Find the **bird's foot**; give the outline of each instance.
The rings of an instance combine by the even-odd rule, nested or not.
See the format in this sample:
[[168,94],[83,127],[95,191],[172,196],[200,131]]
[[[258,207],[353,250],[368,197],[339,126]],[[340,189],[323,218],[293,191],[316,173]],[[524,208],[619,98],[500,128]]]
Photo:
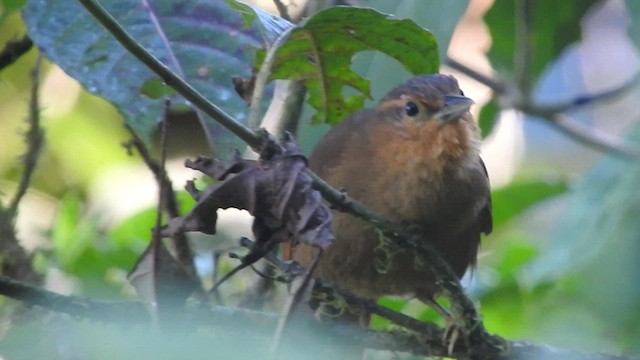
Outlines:
[[446,324],[445,329],[442,336],[442,344],[447,347],[447,355],[452,355],[456,343],[459,339],[461,334],[463,334],[463,327],[457,322],[453,316],[449,315],[449,316],[445,318]]
[[456,343],[460,338],[462,334],[464,337],[464,326],[458,322],[454,316],[448,311],[433,299],[423,299],[421,300],[438,312],[443,318],[446,324],[442,337],[442,343],[447,349],[448,355],[452,355]]

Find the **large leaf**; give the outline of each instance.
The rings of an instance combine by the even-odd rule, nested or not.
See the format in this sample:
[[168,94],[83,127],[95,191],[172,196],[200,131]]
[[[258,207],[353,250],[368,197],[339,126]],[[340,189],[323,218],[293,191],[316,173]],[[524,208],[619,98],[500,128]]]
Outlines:
[[[451,38],[460,18],[464,13],[468,4],[468,0],[450,0],[446,1],[434,0],[411,0],[399,1],[373,0],[366,2],[368,6],[385,13],[393,14],[397,18],[410,19],[431,32],[437,40],[440,59],[445,59]],[[408,79],[411,75],[400,64],[384,54],[376,52],[358,55],[354,61],[354,69],[372,82],[372,94],[374,99],[380,99],[390,90],[398,84]]]
[[[392,14],[399,19],[408,19],[412,20],[422,27],[431,31],[437,41],[440,59],[445,59],[451,38],[460,18],[468,6],[468,0],[409,0],[399,1],[377,0],[368,0],[365,5],[384,13]],[[397,85],[409,79],[412,75],[403,65],[386,54],[375,51],[365,51],[359,53],[353,58],[351,67],[354,71],[370,81],[372,99],[365,101],[365,106],[371,106]],[[312,125],[305,121],[301,123],[298,129],[298,138],[302,147],[306,152],[310,152],[312,147],[331,127],[317,124]],[[308,109],[304,112],[310,114],[302,118],[310,118],[312,110]]]
[[[528,69],[533,77],[537,77],[542,71],[546,64],[560,53],[564,47],[578,40],[580,36],[580,21],[584,13],[598,0],[570,1],[539,0],[535,1],[529,1],[531,9],[531,32],[530,36],[532,56],[530,69]],[[516,1],[495,1],[490,10],[485,14],[485,21],[489,28],[492,38],[492,46],[488,54],[494,68],[502,74],[512,73],[514,68],[514,52],[516,48],[516,20],[522,21],[515,8]]]
[[[146,11],[139,0],[106,0],[100,2],[125,28],[135,39],[169,67],[175,70],[176,66],[171,60],[171,52],[175,56],[188,82],[231,115],[241,120],[245,118],[246,104],[234,93],[231,79],[233,75],[250,76],[254,49],[261,45],[261,36],[256,28],[244,29],[242,16],[220,1],[196,0],[189,1],[167,0],[150,0],[151,10]],[[141,137],[148,140],[161,116],[163,108],[163,99],[141,94],[143,86],[147,87],[155,77],[148,69],[132,56],[75,0],[38,1],[30,0],[23,9],[23,17],[27,25],[30,36],[45,55],[79,81],[89,91],[104,98],[116,106],[129,126]],[[208,118],[215,135],[225,135],[217,138],[218,150],[227,150],[230,146],[223,141],[231,138]],[[152,22],[153,15],[157,18],[162,31],[168,39],[169,45],[163,43],[159,30]]]
[[[397,20],[371,9],[344,7],[334,7],[322,11],[307,19],[292,31],[287,41],[278,51],[272,69],[272,79],[302,79],[309,91],[309,103],[317,112],[314,117],[314,122],[324,122],[335,123],[363,107],[365,99],[371,97],[369,82],[350,69],[352,57],[360,51],[373,50],[381,51],[402,63],[411,73],[418,74],[438,72],[439,66],[438,49],[436,41],[432,34],[410,20]],[[355,90],[357,94],[349,97],[344,97],[343,90],[345,86]]]

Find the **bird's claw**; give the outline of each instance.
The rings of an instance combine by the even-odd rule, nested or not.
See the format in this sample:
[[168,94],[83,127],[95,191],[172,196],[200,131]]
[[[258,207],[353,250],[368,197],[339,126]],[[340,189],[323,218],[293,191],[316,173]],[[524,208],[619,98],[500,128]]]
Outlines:
[[458,324],[453,316],[449,316],[445,318],[446,322],[446,326],[443,333],[442,338],[442,343],[447,349],[447,355],[452,356],[455,345],[463,331],[462,325]]

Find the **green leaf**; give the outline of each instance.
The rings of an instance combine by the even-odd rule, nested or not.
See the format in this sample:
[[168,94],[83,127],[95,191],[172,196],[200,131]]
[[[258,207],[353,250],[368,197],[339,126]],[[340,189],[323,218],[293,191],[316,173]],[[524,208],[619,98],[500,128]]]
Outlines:
[[526,209],[538,202],[560,194],[566,191],[568,186],[563,182],[553,182],[534,181],[530,182],[516,182],[492,192],[492,206],[494,227],[499,227],[520,214]]
[[[580,39],[580,20],[584,14],[597,0],[573,1],[538,0],[531,2],[531,33],[532,53],[531,66],[529,70],[534,78],[540,74],[548,62],[556,58],[566,46]],[[496,1],[484,17],[492,38],[492,46],[488,54],[494,68],[501,74],[513,74],[516,45],[516,11],[515,7],[516,1]]]
[[[445,59],[451,38],[460,18],[464,13],[468,4],[468,0],[406,0],[402,1],[373,0],[366,2],[368,6],[384,13],[392,14],[398,19],[410,19],[420,26],[429,30],[437,41],[440,61]],[[371,93],[374,99],[379,100],[394,87],[411,77],[411,74],[396,61],[383,53],[377,52],[366,52],[356,55],[353,61],[353,69],[371,82],[372,86]]]
[[[307,19],[292,31],[286,43],[277,51],[272,70],[272,79],[302,79],[309,91],[309,103],[317,112],[314,117],[314,122],[324,122],[335,123],[363,107],[365,99],[371,97],[368,81],[351,70],[350,66],[352,57],[360,51],[371,50],[381,51],[399,61],[412,73],[417,74],[438,72],[439,64],[437,44],[433,35],[410,20],[396,20],[375,10],[349,7],[334,7],[322,11]],[[349,97],[344,97],[343,90],[345,86],[355,90],[357,94]]]
[[[250,76],[254,49],[262,44],[257,28],[242,29],[242,16],[220,1],[198,0],[189,1],[163,0],[150,1],[152,10],[146,11],[138,0],[106,0],[100,2],[136,40],[170,68],[177,69],[171,59],[172,52],[190,84],[238,120],[245,119],[246,105],[234,92],[231,80],[232,76]],[[42,52],[71,76],[77,79],[88,91],[104,98],[113,104],[125,118],[125,122],[143,139],[149,140],[163,112],[164,101],[143,95],[142,90],[145,83],[156,76],[122,47],[76,0],[41,1],[29,0],[22,11],[30,35]],[[219,152],[226,152],[232,147],[224,141],[231,141],[231,136],[212,120],[206,119],[213,130]],[[152,14],[157,18],[164,33],[168,39],[169,47],[163,42],[159,32],[152,22]],[[173,101],[176,106],[181,102]]]
[[482,138],[488,137],[491,133],[497,121],[500,109],[495,99],[493,97],[489,102],[484,105],[480,111],[478,124],[480,128]]

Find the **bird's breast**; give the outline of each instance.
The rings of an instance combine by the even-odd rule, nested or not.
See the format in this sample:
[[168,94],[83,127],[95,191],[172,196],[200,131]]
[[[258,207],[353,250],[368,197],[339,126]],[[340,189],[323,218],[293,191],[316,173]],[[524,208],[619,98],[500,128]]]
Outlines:
[[451,212],[450,207],[458,207],[458,203],[472,208],[474,204],[464,204],[472,200],[471,187],[467,185],[474,180],[478,173],[479,145],[465,123],[441,125],[434,121],[427,124],[399,124],[395,127],[387,127],[386,131],[371,131],[371,141],[376,142],[377,174],[385,174],[378,177],[376,188],[382,189],[380,194],[389,215],[400,221],[416,221],[432,218],[438,218],[443,213]]

